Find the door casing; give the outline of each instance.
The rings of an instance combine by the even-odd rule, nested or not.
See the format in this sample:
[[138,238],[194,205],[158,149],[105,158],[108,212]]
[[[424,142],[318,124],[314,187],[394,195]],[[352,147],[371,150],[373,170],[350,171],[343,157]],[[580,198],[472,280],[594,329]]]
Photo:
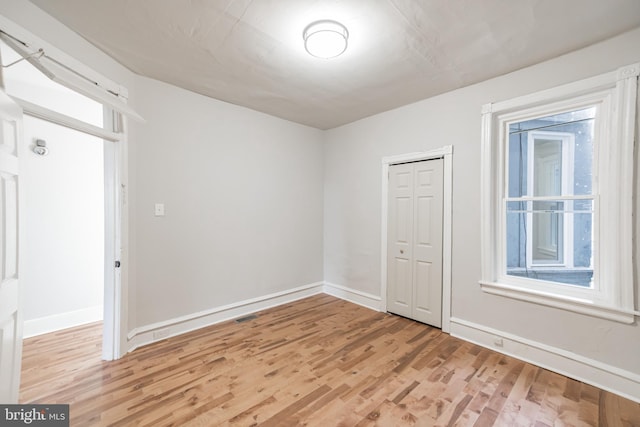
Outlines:
[[381,193],[381,311],[387,312],[387,277],[388,223],[388,201],[389,165],[442,158],[443,162],[443,224],[442,257],[443,261],[442,270],[442,332],[450,332],[451,304],[451,271],[452,223],[452,170],[453,146],[449,145],[433,150],[382,157]]
[[[125,131],[122,116],[108,109],[105,119],[105,126],[114,130],[104,130],[84,123],[74,118],[63,116],[47,108],[32,104],[17,98],[13,99],[23,108],[24,114],[44,120],[104,139],[104,194],[105,212],[104,293],[103,335],[102,356],[103,360],[114,360],[120,358],[127,350],[125,325],[121,320],[126,312],[126,293],[122,293],[126,283],[120,268],[115,268],[115,262],[126,265],[126,254],[122,248],[126,238],[123,234],[123,222],[127,220],[124,214],[125,205],[126,169],[122,166],[126,164]],[[21,146],[26,145],[21,141]]]

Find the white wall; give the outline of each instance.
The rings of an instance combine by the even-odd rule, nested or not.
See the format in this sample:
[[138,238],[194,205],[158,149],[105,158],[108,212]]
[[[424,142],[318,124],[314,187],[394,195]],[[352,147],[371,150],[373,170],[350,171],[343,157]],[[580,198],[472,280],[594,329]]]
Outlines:
[[[21,277],[24,300],[25,337],[102,319],[104,268],[104,226],[103,141],[97,138],[37,119],[24,116],[24,144],[27,148],[21,162],[21,195],[26,197],[24,219],[27,226],[24,241],[27,266]],[[30,151],[36,139],[46,139],[49,155],[40,156]]]
[[[325,150],[325,218],[324,233],[326,281],[380,296],[380,255],[381,157],[453,145],[453,262],[452,282],[453,290],[452,315],[459,319],[559,349],[640,375],[640,329],[637,324],[627,325],[486,294],[480,290],[480,241],[479,222],[481,106],[486,103],[504,100],[613,70],[621,66],[640,61],[640,29],[611,40],[523,70],[362,120],[327,132]],[[637,254],[638,227],[636,227],[636,276],[640,265]]]
[[[136,127],[131,135],[137,158],[131,168],[136,184],[136,240],[137,326],[143,326],[185,315],[322,281],[323,171],[322,135],[320,131],[205,97],[153,80],[141,77],[136,79],[137,108],[149,125]],[[154,217],[154,203],[165,203],[166,217]]]

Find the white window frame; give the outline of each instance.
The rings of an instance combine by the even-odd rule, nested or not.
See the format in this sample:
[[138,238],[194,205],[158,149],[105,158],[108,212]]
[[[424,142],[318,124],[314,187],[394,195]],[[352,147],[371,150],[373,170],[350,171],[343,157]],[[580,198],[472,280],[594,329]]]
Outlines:
[[[506,101],[483,105],[482,111],[481,224],[481,288],[485,292],[608,319],[624,323],[633,323],[636,315],[640,315],[634,307],[632,238],[634,140],[636,115],[637,80],[640,73],[640,64],[633,64],[609,73]],[[593,190],[594,210],[593,287],[587,288],[506,275],[506,234],[507,162],[507,148],[508,124],[596,105],[597,109],[594,150],[594,171]]]
[[[542,138],[540,137],[558,139],[562,141],[562,160],[561,195],[573,195],[574,173],[574,156],[575,138],[572,134],[565,132],[555,132],[538,130],[528,132],[527,157],[527,182],[532,184],[528,186],[527,196],[533,197],[534,170],[535,140]],[[563,234],[562,238],[563,244],[563,263],[534,263],[533,258],[533,213],[528,212],[526,216],[526,222],[527,236],[531,237],[527,239],[526,260],[527,269],[532,269],[550,267],[554,268],[556,267],[573,268],[573,252],[574,248],[573,243],[573,216],[570,214],[563,214]],[[566,199],[567,206],[564,210],[571,210],[573,202]]]

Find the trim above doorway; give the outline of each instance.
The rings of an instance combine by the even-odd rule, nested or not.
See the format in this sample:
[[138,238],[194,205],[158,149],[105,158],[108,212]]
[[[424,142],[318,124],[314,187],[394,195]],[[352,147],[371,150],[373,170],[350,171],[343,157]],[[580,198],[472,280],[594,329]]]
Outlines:
[[66,115],[62,114],[50,109],[27,101],[16,97],[12,96],[13,100],[20,105],[23,109],[24,114],[40,119],[75,130],[103,139],[110,142],[115,142],[119,141],[123,138],[122,134],[106,130]]
[[452,165],[453,145],[448,145],[440,148],[423,152],[416,152],[384,157],[382,159],[381,192],[381,295],[380,311],[387,312],[387,269],[388,197],[389,165],[443,158],[444,162],[443,177],[443,231],[442,300],[442,332],[450,333],[451,305],[451,266],[452,230]]

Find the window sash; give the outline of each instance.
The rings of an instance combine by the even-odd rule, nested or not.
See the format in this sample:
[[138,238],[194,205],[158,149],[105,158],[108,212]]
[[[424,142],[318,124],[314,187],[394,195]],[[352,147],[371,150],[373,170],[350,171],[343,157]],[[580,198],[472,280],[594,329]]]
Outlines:
[[[602,115],[608,113],[608,108],[602,108],[610,95],[609,91],[598,91],[593,94],[570,98],[545,105],[525,106],[521,109],[494,117],[495,125],[501,130],[495,143],[502,159],[498,173],[500,205],[497,209],[498,222],[495,226],[499,235],[495,253],[501,254],[495,264],[498,270],[494,273],[500,283],[510,283],[529,289],[537,290],[564,297],[596,301],[606,300],[606,293],[599,281],[599,261],[597,256],[592,256],[591,267],[593,271],[591,286],[581,286],[535,278],[521,277],[508,274],[507,216],[509,215],[508,202],[526,202],[531,205],[535,202],[560,201],[571,203],[577,200],[592,200],[592,250],[597,254],[598,241],[597,226],[599,216],[596,203],[598,174],[597,163],[598,148],[603,136],[600,127]],[[574,179],[561,178],[561,190],[559,195],[545,196],[536,196],[534,189],[534,174],[531,156],[535,151],[531,146],[532,134],[547,133],[562,140],[562,155],[573,163],[575,138],[567,132],[530,130],[527,149],[527,184],[526,195],[518,197],[509,197],[509,145],[510,129],[513,124],[535,120],[540,118],[594,107],[596,109],[593,147],[593,173],[591,194],[579,195],[568,194]],[[526,213],[527,239],[525,251],[527,269],[552,268],[574,269],[573,242],[566,242],[573,239],[573,219],[570,212],[565,212],[570,215],[563,215],[565,222],[562,232],[563,243],[561,261],[554,263],[535,263],[533,255],[533,213]]]

